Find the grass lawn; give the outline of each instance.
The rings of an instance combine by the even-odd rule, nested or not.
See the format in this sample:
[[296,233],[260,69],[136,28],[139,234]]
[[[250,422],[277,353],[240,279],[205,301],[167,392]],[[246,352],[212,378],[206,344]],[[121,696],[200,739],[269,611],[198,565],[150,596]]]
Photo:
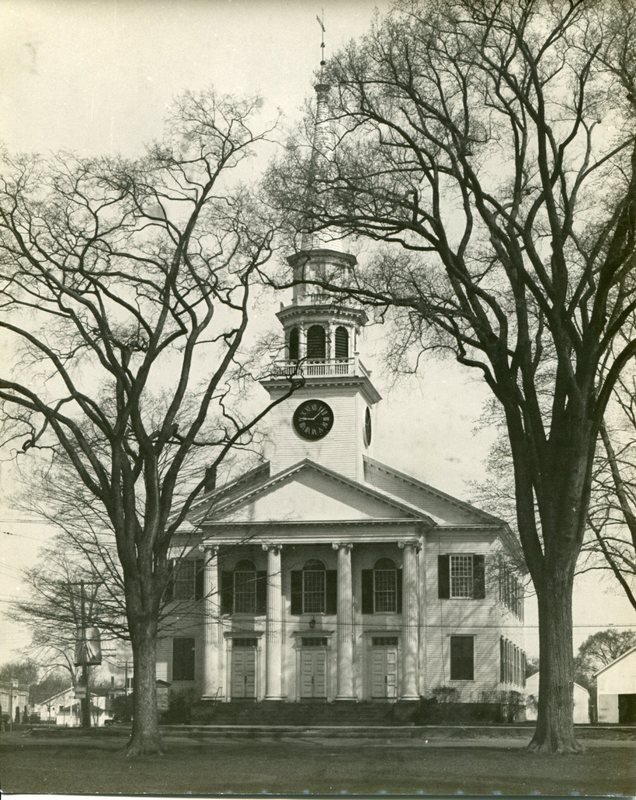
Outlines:
[[42,738],[5,734],[0,740],[0,770],[2,791],[13,793],[154,793],[171,794],[198,793],[358,793],[453,794],[459,791],[469,794],[615,794],[632,795],[636,793],[636,746],[634,742],[589,742],[585,754],[569,756],[546,756],[526,753],[523,740],[444,741],[402,740],[393,742],[343,739],[217,740],[166,739],[166,755],[129,762],[122,756],[125,736],[87,736]]

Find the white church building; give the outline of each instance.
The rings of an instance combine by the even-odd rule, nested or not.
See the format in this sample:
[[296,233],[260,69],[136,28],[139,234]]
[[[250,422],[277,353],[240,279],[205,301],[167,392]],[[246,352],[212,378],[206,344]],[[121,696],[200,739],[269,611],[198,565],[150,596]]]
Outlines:
[[[374,701],[413,700],[444,690],[460,701],[480,702],[523,687],[525,667],[523,647],[523,598],[521,584],[506,565],[519,557],[518,545],[505,522],[388,465],[373,451],[381,397],[358,353],[367,314],[352,301],[340,301],[301,282],[294,287],[292,301],[277,313],[285,340],[285,358],[261,384],[274,400],[288,391],[291,378],[301,386],[269,415],[266,461],[228,485],[215,487],[202,497],[191,514],[187,557],[177,566],[172,592],[172,626],[158,644],[157,678],[171,683],[171,691],[193,687],[202,698],[220,701]],[[333,245],[305,236],[301,250],[287,259],[297,280],[316,275],[351,272],[357,259]],[[318,84],[319,117],[326,87]]]

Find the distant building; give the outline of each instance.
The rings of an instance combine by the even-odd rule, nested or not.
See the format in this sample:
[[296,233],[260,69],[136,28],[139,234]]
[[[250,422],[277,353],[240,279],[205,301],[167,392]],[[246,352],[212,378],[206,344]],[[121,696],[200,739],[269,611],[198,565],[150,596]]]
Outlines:
[[10,682],[2,682],[0,685],[0,720],[7,722],[10,716],[13,722],[20,722],[28,715],[29,697],[29,687],[12,686]]
[[[576,683],[573,684],[573,722],[580,724],[588,724],[590,720],[589,708],[590,700],[589,692],[583,687]],[[526,720],[537,720],[537,714],[539,694],[539,672],[536,673],[526,679],[526,685],[525,689],[526,699]]]
[[[40,722],[69,727],[79,727],[81,723],[81,700],[75,697],[75,687],[70,687],[59,692],[35,706],[35,713],[39,714]],[[91,705],[91,724],[95,727],[102,726],[107,716],[107,699],[105,695],[91,693],[90,699]]]
[[636,723],[636,645],[596,673],[597,689],[597,710],[599,723],[617,723],[632,724]]

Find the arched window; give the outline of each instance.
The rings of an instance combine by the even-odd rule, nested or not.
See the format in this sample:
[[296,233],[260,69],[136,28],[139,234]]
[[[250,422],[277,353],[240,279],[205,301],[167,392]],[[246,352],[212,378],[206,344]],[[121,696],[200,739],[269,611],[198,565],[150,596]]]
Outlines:
[[335,331],[335,359],[349,359],[349,331],[343,326],[338,326]]
[[236,565],[233,575],[233,591],[234,607],[233,609],[235,613],[256,613],[257,589],[257,575],[255,566],[253,562],[248,560],[241,560]]
[[304,566],[302,572],[302,607],[303,613],[324,613],[326,609],[326,572],[324,564],[318,560],[309,560]]
[[326,359],[326,340],[325,331],[323,327],[319,325],[312,325],[307,331],[307,350],[306,354],[308,359]]
[[381,558],[375,564],[373,572],[373,581],[374,613],[395,613],[398,609],[398,602],[397,593],[398,589],[397,572],[396,566],[392,560],[387,558]]
[[288,359],[292,361],[297,361],[299,358],[299,332],[298,328],[293,327],[290,331],[289,335],[288,348]]

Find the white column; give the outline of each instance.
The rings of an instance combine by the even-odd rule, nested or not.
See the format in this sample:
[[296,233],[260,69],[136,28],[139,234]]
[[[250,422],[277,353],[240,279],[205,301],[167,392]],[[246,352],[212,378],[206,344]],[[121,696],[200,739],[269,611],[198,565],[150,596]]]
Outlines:
[[218,547],[204,547],[204,574],[203,578],[204,606],[204,612],[203,691],[203,697],[216,697],[222,695],[222,686],[219,666],[219,651],[218,646],[220,618],[220,599],[218,569]]
[[282,616],[283,612],[282,599],[281,550],[281,545],[263,544],[263,549],[267,551],[267,594],[266,617],[266,700],[282,700]]
[[338,551],[337,592],[337,691],[336,700],[351,700],[355,699],[353,687],[353,612],[352,589],[351,552],[352,547],[351,543],[334,543],[332,547]]
[[398,544],[404,551],[403,562],[402,631],[402,677],[401,698],[408,700],[418,699],[418,674],[419,608],[417,578],[417,554],[418,544],[414,542],[406,542]]

